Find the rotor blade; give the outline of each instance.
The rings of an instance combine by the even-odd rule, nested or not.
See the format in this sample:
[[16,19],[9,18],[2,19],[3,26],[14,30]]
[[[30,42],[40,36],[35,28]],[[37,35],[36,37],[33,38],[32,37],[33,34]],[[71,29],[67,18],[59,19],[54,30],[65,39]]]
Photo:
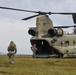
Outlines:
[[73,21],[76,25],[76,14],[72,14]]
[[70,28],[67,26],[56,26],[53,28]]
[[0,9],[5,9],[12,10],[21,11],[28,12],[37,13],[39,12],[34,11],[26,10],[13,8],[5,7],[0,7]]
[[51,14],[57,14],[68,15],[76,14],[76,13],[69,13],[63,12],[65,13],[60,12],[62,13],[55,12],[51,12]]
[[59,12],[45,12],[37,11],[33,11],[21,9],[12,8],[8,7],[0,7],[0,9],[4,9],[13,10],[20,11],[29,12],[42,14],[59,14],[68,15],[72,14],[70,15],[75,14],[76,14],[76,13],[69,13],[63,12],[65,13]]
[[5,9],[18,11],[30,12],[34,13],[45,14],[51,14],[51,12],[45,12],[37,11],[33,11],[21,9],[12,8],[8,7],[0,7],[0,9]]
[[67,28],[72,27],[76,27],[76,25],[72,26],[56,26],[53,28]]
[[38,13],[37,15],[29,16],[31,17],[24,18],[21,20],[27,20],[35,17],[39,15]]

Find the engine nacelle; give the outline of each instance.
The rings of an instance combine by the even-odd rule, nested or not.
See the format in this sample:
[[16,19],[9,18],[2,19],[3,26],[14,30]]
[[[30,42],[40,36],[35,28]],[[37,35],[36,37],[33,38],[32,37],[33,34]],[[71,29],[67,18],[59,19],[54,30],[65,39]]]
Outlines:
[[61,28],[58,28],[57,31],[57,36],[62,36],[64,32],[63,31]]
[[55,30],[57,29],[49,29],[48,31],[48,35],[49,33],[51,37],[58,36],[62,36],[63,35],[63,31],[60,27],[59,29]]
[[32,35],[33,36],[37,35],[36,34],[36,29],[35,28],[31,28],[28,30],[28,34]]
[[51,37],[53,37],[57,35],[57,30],[55,29],[49,29],[48,31],[48,35],[49,33]]

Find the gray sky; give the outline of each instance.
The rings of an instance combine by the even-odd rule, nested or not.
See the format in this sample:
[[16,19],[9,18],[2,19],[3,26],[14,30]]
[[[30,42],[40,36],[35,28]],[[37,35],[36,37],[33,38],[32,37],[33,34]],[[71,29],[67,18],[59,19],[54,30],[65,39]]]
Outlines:
[[[5,53],[7,53],[7,47],[12,39],[15,43],[16,43],[18,51],[18,54],[32,54],[31,50],[30,49],[30,40],[31,36],[29,35],[28,34],[28,27],[35,26],[36,22],[36,18],[31,19],[27,21],[23,21],[20,19],[27,17],[31,15],[34,15],[34,13],[29,13],[16,11],[12,11],[8,10],[0,9],[0,52]],[[0,6],[4,6],[9,7],[18,8],[27,10],[38,11],[45,11],[50,12],[48,11],[55,12],[76,12],[76,0],[0,0]],[[66,14],[66,16],[62,15],[50,15],[52,16],[48,16],[53,20],[54,26],[57,25],[73,25],[72,17],[71,15],[67,16]],[[70,31],[69,28],[68,30]]]

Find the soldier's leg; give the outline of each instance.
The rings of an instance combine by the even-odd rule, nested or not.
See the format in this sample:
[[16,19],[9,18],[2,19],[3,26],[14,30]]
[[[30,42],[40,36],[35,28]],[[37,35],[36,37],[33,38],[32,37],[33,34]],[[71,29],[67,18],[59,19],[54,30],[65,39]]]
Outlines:
[[14,54],[12,54],[11,59],[11,63],[14,63]]
[[11,58],[10,53],[7,53],[8,58],[10,59]]
[[33,52],[33,57],[36,57],[36,51]]
[[9,63],[11,63],[11,54],[9,53],[7,54],[8,56]]

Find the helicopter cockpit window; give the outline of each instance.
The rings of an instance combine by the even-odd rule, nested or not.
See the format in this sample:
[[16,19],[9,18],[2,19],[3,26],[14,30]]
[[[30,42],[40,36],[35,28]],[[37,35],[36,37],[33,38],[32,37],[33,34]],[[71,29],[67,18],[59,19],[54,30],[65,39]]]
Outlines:
[[65,44],[69,45],[69,41],[65,41]]

